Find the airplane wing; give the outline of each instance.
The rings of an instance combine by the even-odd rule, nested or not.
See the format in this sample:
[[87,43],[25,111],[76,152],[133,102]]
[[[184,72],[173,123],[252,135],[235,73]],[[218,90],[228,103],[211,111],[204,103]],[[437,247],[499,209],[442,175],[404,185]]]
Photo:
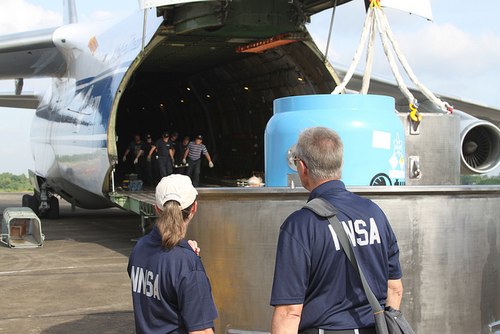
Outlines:
[[38,106],[40,101],[40,97],[36,95],[32,94],[14,95],[5,95],[1,94],[0,97],[0,107],[18,108],[31,109],[36,109]]
[[[490,122],[500,127],[500,109],[493,107],[465,100],[459,97],[441,95],[434,92],[437,97],[453,106],[455,109],[460,110],[480,119]],[[381,79],[372,77],[370,82],[369,93],[374,94],[386,95],[394,97],[396,101],[396,107],[400,112],[404,112],[408,106],[407,100],[404,97],[395,83]],[[347,87],[349,89],[355,91],[360,91],[362,84],[363,74],[354,74]],[[421,103],[427,100],[421,92],[417,89],[409,88],[412,93],[421,104],[422,109],[419,110],[422,112],[426,112],[425,107],[426,103]],[[345,71],[338,70],[338,71],[342,78],[345,74]]]
[[66,63],[62,55],[53,43],[53,34],[56,28],[27,32],[0,36],[0,79],[22,78],[51,77],[62,75],[66,69]]
[[[0,36],[0,79],[18,79],[48,77],[55,77],[63,75],[66,69],[66,62],[62,55],[53,42],[53,34],[56,28],[52,28],[37,31],[17,33],[13,34]],[[0,107],[7,107],[37,109],[40,97],[33,94],[21,94],[22,92],[22,80],[18,80],[21,84],[16,83],[16,94],[0,94]]]

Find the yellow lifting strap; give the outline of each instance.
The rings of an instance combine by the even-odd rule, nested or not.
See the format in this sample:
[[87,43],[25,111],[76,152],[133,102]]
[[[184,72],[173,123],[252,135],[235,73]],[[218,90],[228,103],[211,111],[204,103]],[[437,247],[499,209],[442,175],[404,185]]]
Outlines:
[[417,108],[414,103],[410,103],[409,106],[410,112],[409,116],[412,121],[416,122],[420,122],[422,119],[422,115],[420,115]]
[[370,7],[376,7],[381,8],[380,1],[381,0],[370,0]]
[[332,94],[339,94],[344,91],[353,74],[362,54],[364,44],[368,41],[367,61],[361,89],[360,93],[364,94],[368,93],[370,77],[373,60],[373,44],[375,40],[375,30],[379,32],[383,48],[393,74],[396,80],[399,89],[406,98],[409,106],[409,119],[415,123],[422,122],[422,117],[418,111],[418,103],[415,97],[410,90],[405,82],[397,65],[397,60],[399,62],[410,79],[423,94],[427,99],[436,105],[444,112],[452,113],[453,107],[447,103],[442,101],[419,81],[409,64],[398,44],[393,34],[388,21],[384,13],[380,0],[370,0],[370,3],[365,20],[359,44],[354,54],[352,62],[343,79],[333,90]]

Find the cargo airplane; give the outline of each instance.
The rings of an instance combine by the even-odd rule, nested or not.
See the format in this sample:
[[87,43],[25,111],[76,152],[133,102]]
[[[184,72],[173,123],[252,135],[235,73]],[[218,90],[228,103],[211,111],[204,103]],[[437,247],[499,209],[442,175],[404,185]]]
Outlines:
[[[157,138],[166,129],[189,135],[203,133],[216,165],[207,175],[213,183],[225,184],[226,180],[249,176],[254,171],[263,171],[264,129],[273,112],[273,100],[283,96],[331,93],[340,80],[306,31],[306,24],[313,14],[352,0],[230,0],[194,1],[184,0],[144,1],[149,7],[141,9],[119,22],[78,23],[74,0],[64,0],[64,25],[50,29],[0,36],[0,79],[16,79],[16,94],[0,97],[0,106],[37,109],[31,128],[31,142],[35,168],[29,174],[35,189],[34,195],[24,195],[23,204],[54,219],[60,214],[57,194],[73,205],[84,208],[106,208],[114,205],[108,196],[124,171],[121,156],[135,133],[150,133]],[[43,97],[22,94],[23,79],[52,77]],[[455,100],[462,110],[474,110],[495,123],[500,119],[492,110]],[[392,85],[380,82],[379,90],[397,94]],[[486,167],[474,166],[480,173],[498,162],[486,157]],[[498,136],[490,139],[498,145]],[[498,147],[493,155],[498,159]]]

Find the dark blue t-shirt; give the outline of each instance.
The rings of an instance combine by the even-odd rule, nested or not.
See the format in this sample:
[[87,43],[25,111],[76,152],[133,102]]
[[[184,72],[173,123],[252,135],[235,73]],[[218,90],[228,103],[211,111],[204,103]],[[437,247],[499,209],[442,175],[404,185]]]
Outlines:
[[185,240],[170,250],[165,249],[161,244],[161,238],[156,225],[149,234],[140,239],[130,255],[128,267],[128,272],[131,279],[133,303],[136,329],[136,333],[169,333],[173,331],[180,333],[205,329],[214,327],[214,320],[217,316],[217,311],[213,300],[210,283],[200,259]]
[[[373,326],[374,320],[358,274],[353,269],[327,219],[319,217],[309,210],[303,208],[291,214],[281,226],[277,250],[275,272],[271,300],[271,305],[303,304],[303,308],[299,330],[318,328],[329,330],[338,330],[360,328]],[[317,187],[311,192],[309,200],[320,197],[332,203],[339,211],[337,217],[346,229],[358,261],[364,272],[371,289],[381,304],[385,304],[388,279],[398,279],[402,277],[399,259],[399,251],[396,238],[382,210],[374,202],[347,191],[342,181],[330,181]]]
[[[133,158],[135,158],[142,149],[143,153],[141,156],[141,158],[145,156],[144,151],[145,153],[146,147],[146,145],[142,141],[138,142],[133,141],[129,144],[128,149],[133,155]],[[146,152],[146,156],[148,152]]]
[[162,139],[160,138],[154,144],[157,150],[158,154],[159,155],[157,156],[170,158],[170,154],[169,151],[173,148],[171,143],[170,141],[166,142]]

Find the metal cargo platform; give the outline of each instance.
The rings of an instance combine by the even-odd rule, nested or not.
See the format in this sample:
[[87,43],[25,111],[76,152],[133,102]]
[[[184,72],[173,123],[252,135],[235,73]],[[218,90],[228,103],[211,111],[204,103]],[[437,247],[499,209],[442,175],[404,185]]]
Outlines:
[[141,227],[143,235],[146,231],[146,229],[150,222],[150,220],[156,218],[156,214],[154,206],[155,202],[155,191],[122,191],[110,194],[110,200],[116,204],[120,207],[140,215],[141,219]]
[[[489,326],[500,319],[500,302],[498,273],[500,269],[499,255],[500,225],[500,186],[402,186],[398,187],[347,187],[352,191],[377,203],[385,212],[398,238],[401,264],[404,272],[403,282],[405,287],[402,309],[417,333],[487,333]],[[268,332],[273,309],[268,305],[273,277],[275,253],[280,226],[289,214],[304,205],[310,193],[303,188],[265,188],[198,188],[198,212],[190,224],[187,239],[196,239],[203,249],[203,263],[213,285],[214,298],[219,310],[219,317],[216,324],[217,333],[236,332]],[[122,192],[124,204],[131,208],[142,210],[154,208],[154,192]]]

